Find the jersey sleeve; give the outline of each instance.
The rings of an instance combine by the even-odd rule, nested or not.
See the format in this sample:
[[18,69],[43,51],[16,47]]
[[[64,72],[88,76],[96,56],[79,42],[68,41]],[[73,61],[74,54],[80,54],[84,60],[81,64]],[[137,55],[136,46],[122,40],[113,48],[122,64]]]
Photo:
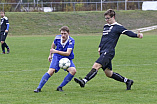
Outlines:
[[54,41],[53,41],[55,45],[56,47],[57,45],[57,40],[55,38]]
[[125,30],[126,31],[128,30],[122,26],[120,26],[118,27],[118,31],[120,34],[124,34]]
[[58,43],[57,44],[57,40],[61,38],[61,36],[57,35],[54,40],[54,43],[56,47]]
[[133,33],[133,32],[128,30],[122,26],[120,26],[119,31],[121,34],[124,34],[130,37],[137,37],[137,34]]
[[8,24],[9,24],[9,21],[7,17],[3,18],[5,19],[5,23]]
[[9,21],[7,17],[4,17],[5,22],[7,27],[6,30],[9,30]]
[[131,31],[126,31],[123,33],[130,37],[137,37],[137,34]]
[[68,48],[74,49],[75,41],[76,40],[71,40],[70,38]]

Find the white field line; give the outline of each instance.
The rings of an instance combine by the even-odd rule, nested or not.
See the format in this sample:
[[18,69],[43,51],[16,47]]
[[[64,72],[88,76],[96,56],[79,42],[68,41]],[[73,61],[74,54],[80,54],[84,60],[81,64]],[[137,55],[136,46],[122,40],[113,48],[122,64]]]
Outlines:
[[142,32],[150,31],[156,29],[157,29],[157,25],[153,26],[152,26],[141,28],[132,30],[130,31],[137,32],[139,29],[141,33]]
[[[26,70],[12,71],[0,71],[1,72],[3,73],[14,72],[12,73],[17,72],[27,72],[40,71],[45,71],[43,70],[47,71],[48,69],[43,68],[43,69],[30,70]],[[157,64],[157,63],[152,63],[154,64],[128,64],[114,65],[115,66],[128,66],[126,67],[133,66],[148,66],[152,65]],[[93,67],[91,66],[87,67],[76,67],[76,69],[88,69],[89,67],[89,69]]]

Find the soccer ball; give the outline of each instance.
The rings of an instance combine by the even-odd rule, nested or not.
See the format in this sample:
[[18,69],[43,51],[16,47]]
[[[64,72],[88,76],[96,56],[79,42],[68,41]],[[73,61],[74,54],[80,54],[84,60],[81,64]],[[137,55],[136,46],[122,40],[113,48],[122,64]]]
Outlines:
[[70,67],[70,63],[71,64],[69,59],[67,58],[63,58],[61,59],[60,59],[59,63],[59,67],[62,69],[68,69]]

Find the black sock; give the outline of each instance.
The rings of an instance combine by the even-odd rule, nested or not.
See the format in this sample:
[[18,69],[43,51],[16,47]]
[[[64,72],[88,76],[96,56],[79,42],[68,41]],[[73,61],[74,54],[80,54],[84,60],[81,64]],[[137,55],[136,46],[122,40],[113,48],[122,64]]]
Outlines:
[[124,77],[117,73],[113,72],[112,76],[109,78],[112,78],[118,81],[122,82],[126,82],[127,80],[128,79]]
[[6,48],[9,49],[8,45],[5,43],[3,43]]
[[86,81],[85,82],[85,83],[93,78],[94,78],[97,73],[97,70],[93,68],[92,69],[89,73],[88,73],[84,79],[88,80]]
[[2,51],[5,52],[5,44],[3,42],[2,47]]

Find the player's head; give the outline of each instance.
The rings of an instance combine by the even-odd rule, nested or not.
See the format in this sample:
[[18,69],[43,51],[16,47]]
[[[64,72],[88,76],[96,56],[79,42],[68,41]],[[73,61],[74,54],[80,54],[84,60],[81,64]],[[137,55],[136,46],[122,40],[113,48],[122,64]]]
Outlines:
[[68,38],[70,31],[69,33],[69,29],[68,26],[63,26],[63,28],[62,26],[60,30],[62,37],[63,41],[66,41]]
[[4,17],[5,15],[5,11],[1,11],[1,17]]
[[104,14],[105,19],[108,24],[111,24],[115,22],[115,16],[116,14],[114,10],[110,9],[108,9]]

